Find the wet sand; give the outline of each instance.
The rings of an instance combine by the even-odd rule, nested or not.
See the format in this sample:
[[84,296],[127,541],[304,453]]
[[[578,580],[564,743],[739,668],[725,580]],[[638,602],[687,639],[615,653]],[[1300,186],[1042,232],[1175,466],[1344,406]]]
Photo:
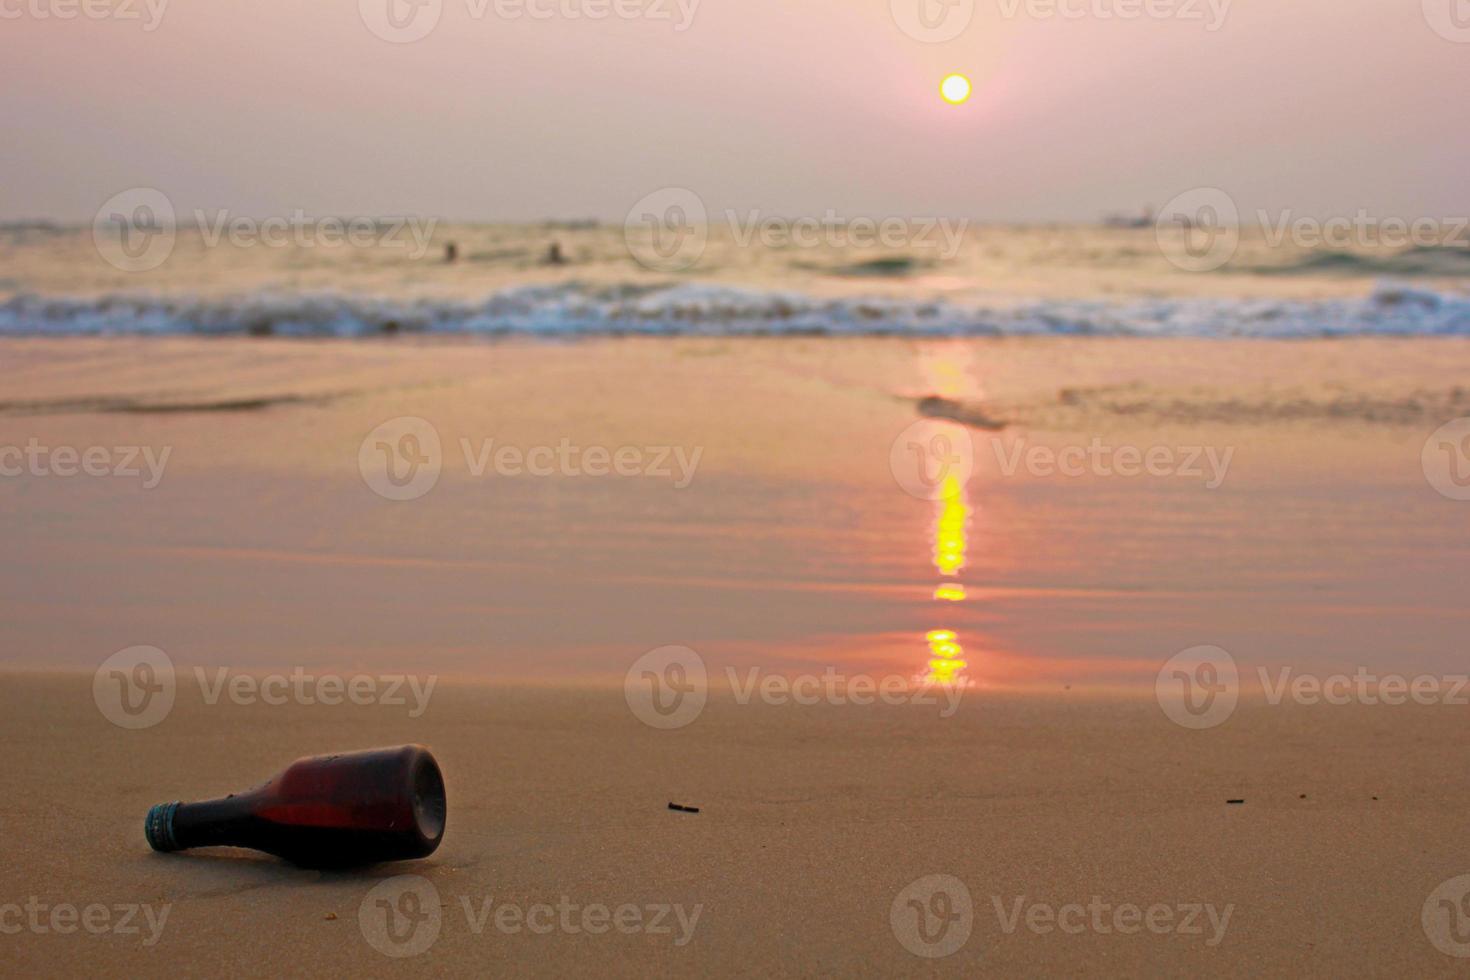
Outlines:
[[[748,340],[604,341],[579,345],[128,339],[8,340],[0,348],[12,370],[0,414],[0,446],[106,450],[115,467],[134,449],[136,476],[19,475],[0,479],[0,528],[11,559],[0,574],[6,664],[93,669],[109,652],[146,642],[182,662],[251,668],[328,665],[413,669],[496,679],[620,676],[641,651],[677,642],[734,667],[923,670],[929,630],[959,630],[974,683],[997,688],[1150,683],[1163,658],[1196,644],[1218,643],[1251,666],[1358,665],[1412,672],[1456,670],[1467,616],[1458,584],[1467,566],[1464,503],[1441,496],[1427,482],[1420,453],[1433,430],[1466,409],[1470,344],[1454,340],[1305,342],[1065,340],[955,342]],[[947,577],[935,564],[940,505],[909,494],[894,473],[892,450],[930,394],[1007,423],[1001,433],[973,430],[973,471],[965,491],[963,567]],[[438,482],[414,500],[386,500],[368,486],[358,456],[375,426],[403,415],[428,420],[440,441]],[[631,451],[629,476],[591,475],[574,454],[565,473],[554,452]],[[1106,453],[1160,451],[1172,469],[1117,476]],[[936,605],[934,588],[951,579],[967,588],[968,601]],[[498,466],[503,447],[520,469]]]
[[[1462,962],[1435,950],[1419,918],[1436,887],[1461,875],[1463,705],[1268,703],[1282,669],[1317,680],[1356,672],[1438,680],[1445,698],[1463,667],[1466,503],[1434,490],[1425,440],[1467,409],[1465,341],[829,340],[607,340],[577,344],[69,338],[0,341],[8,373],[0,411],[0,447],[45,448],[51,469],[0,478],[0,661],[7,673],[0,730],[13,759],[1,903],[173,903],[159,938],[22,931],[4,938],[30,972],[176,969],[197,957],[249,974],[395,968],[359,928],[359,906],[385,873],[420,874],[443,902],[439,939],[401,967],[753,973],[1042,971],[1447,974]],[[140,823],[149,804],[246,788],[299,755],[404,741],[432,745],[450,775],[451,826],[438,855],[405,869],[328,877],[234,856],[160,857],[146,851]],[[662,934],[474,933],[459,900],[704,907],[685,946]],[[941,650],[968,688],[953,717],[913,704],[737,704],[721,684],[730,677],[914,679],[931,670]],[[193,685],[272,672],[434,678],[427,706],[210,703]],[[640,722],[623,697],[623,678],[644,653],[670,644],[696,650],[716,684],[707,709],[684,728],[662,732]],[[893,453],[931,395],[948,415],[1005,423],[971,430],[974,464],[962,496],[921,500]],[[179,672],[178,700],[160,723],[134,732],[109,723],[93,699],[92,674],[108,656],[141,644],[163,649]],[[1204,731],[1172,723],[1155,700],[1155,682],[1176,652],[1208,644],[1228,650],[1240,673],[1239,708]],[[1033,931],[1025,922],[1094,898],[1113,906],[1235,907],[1217,945],[1189,932]],[[930,874],[963,882],[974,910],[970,940],[943,960],[910,953],[889,917],[916,909],[903,889]],[[378,442],[419,453],[399,429],[369,439],[380,422],[422,417],[440,440],[438,481],[412,500],[374,462]],[[67,476],[62,447],[117,470],[130,450],[135,475]],[[590,447],[635,451],[624,476],[588,472]],[[1120,476],[1118,449],[1169,453],[1165,469]],[[520,452],[520,473],[497,472],[496,448]],[[550,476],[526,469],[538,449],[550,451]],[[554,455],[563,443],[583,453],[570,470]],[[964,586],[962,602],[935,599],[940,585]]]

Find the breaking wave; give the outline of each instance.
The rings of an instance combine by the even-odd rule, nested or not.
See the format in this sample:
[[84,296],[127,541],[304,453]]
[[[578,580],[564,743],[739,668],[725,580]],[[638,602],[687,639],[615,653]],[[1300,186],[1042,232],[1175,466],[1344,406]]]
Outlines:
[[1470,335],[1470,294],[1446,293],[1386,281],[1367,297],[1320,300],[1135,299],[1120,301],[1050,301],[990,307],[931,300],[866,297],[833,299],[794,293],[695,284],[597,286],[575,283],[524,287],[498,292],[480,301],[387,299],[328,293],[258,293],[228,298],[123,294],[86,298],[20,295],[0,304],[0,335],[184,334],[319,337],[364,337],[400,334],[530,335],[557,338],[630,335],[735,335],[932,336],[1076,335],[1230,337],[1304,337],[1362,335]]

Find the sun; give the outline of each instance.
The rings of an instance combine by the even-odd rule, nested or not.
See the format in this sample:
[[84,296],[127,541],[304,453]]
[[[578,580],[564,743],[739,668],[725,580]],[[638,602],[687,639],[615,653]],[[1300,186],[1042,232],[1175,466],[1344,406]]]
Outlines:
[[961,74],[950,74],[943,79],[940,86],[940,92],[943,99],[953,105],[960,105],[967,101],[971,95],[972,87],[968,78]]

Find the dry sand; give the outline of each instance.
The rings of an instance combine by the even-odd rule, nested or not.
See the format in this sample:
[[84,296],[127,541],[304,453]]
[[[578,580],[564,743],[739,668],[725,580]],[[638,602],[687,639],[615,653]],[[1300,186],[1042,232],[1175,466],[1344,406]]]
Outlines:
[[[1464,849],[1463,708],[1244,708],[1221,729],[1189,733],[1168,722],[1153,703],[986,695],[969,701],[949,720],[924,707],[740,705],[718,696],[689,728],[658,732],[633,719],[619,690],[445,686],[418,721],[391,707],[211,707],[186,687],[163,725],[125,733],[100,718],[86,677],[6,677],[3,709],[8,780],[3,897],[8,902],[170,906],[154,946],[141,935],[6,935],[6,959],[17,975],[326,975],[422,972],[565,976],[571,974],[889,975],[925,971],[1029,976],[1053,974],[1402,976],[1463,974],[1463,964],[1435,951],[1419,925],[1422,906],[1440,882],[1470,870]],[[432,745],[447,773],[451,815],[443,846],[429,860],[353,874],[321,874],[237,853],[154,855],[142,840],[142,816],[151,803],[245,789],[300,754],[410,740]],[[473,908],[546,904],[702,907],[692,929],[662,934],[587,934],[474,931],[463,901]],[[1008,912],[1021,897],[1030,903],[1232,908],[1222,938],[1202,915],[1199,933],[1005,932],[995,902]],[[933,873],[963,881],[974,903],[970,937],[954,955],[930,962],[905,951],[889,919],[892,902],[907,885]],[[358,910],[379,880],[403,873],[427,878],[442,902],[439,936],[422,956],[393,961],[367,942]],[[700,806],[698,815],[668,811],[669,801]]]
[[[1,341],[0,446],[147,447],[170,456],[162,477],[0,477],[0,661],[6,674],[0,733],[9,756],[0,927],[20,921],[6,905],[169,904],[156,944],[142,935],[20,932],[0,937],[19,973],[311,974],[372,971],[832,974],[909,972],[1394,975],[1464,972],[1429,941],[1420,917],[1437,886],[1470,871],[1463,849],[1465,706],[1267,704],[1258,673],[1463,674],[1469,504],[1435,492],[1420,461],[1426,438],[1467,406],[1470,345],[1460,341],[601,341],[579,344],[69,339]],[[417,865],[323,876],[237,855],[154,856],[141,838],[148,805],[245,789],[299,755],[405,741],[430,744],[448,773],[451,823],[441,851]],[[740,705],[721,689],[689,727],[660,732],[639,723],[622,696],[622,675],[643,652],[672,643],[697,649],[712,670],[913,676],[927,661],[926,631],[956,630],[972,685],[953,718],[919,705]],[[892,444],[933,393],[957,416],[1005,421],[999,444],[977,429],[962,604],[934,602],[936,505],[900,490],[889,463]],[[242,675],[291,670],[440,677],[429,707],[206,704],[193,668]],[[458,441],[677,449],[701,453],[691,478],[473,475]],[[579,934],[475,933],[461,906],[558,904],[702,907],[690,934]],[[1111,446],[1231,451],[1225,478],[1004,473],[1002,458],[1017,445],[1060,451],[1096,440]],[[1228,648],[1243,672],[1241,706],[1219,727],[1191,732],[1169,721],[1152,697],[1157,673],[1173,653],[1202,643]],[[176,706],[158,726],[131,732],[108,723],[93,700],[91,673],[111,653],[141,643],[165,649],[181,671]],[[416,501],[384,501],[363,480],[358,447],[380,421],[409,414],[431,420],[445,446],[439,484]],[[439,936],[422,956],[396,961],[377,952],[359,927],[359,906],[385,875],[423,876],[442,902]],[[974,907],[969,941],[943,960],[908,952],[889,917],[903,888],[936,873],[962,881]],[[1116,905],[1232,908],[1218,941],[1207,914],[1193,932],[1119,934],[1109,917]],[[1110,907],[1077,934],[1002,928],[1000,907],[1089,905]]]

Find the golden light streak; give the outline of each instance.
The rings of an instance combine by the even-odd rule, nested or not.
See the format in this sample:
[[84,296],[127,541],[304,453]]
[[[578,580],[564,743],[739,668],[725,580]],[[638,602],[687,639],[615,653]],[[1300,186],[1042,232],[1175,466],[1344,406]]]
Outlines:
[[[933,561],[937,570],[944,576],[955,576],[965,565],[968,542],[968,526],[972,512],[965,498],[964,488],[954,476],[948,476],[944,483],[934,532]],[[930,652],[927,680],[941,684],[956,683],[968,665],[955,631],[948,629],[934,629],[925,634]],[[943,583],[936,588],[934,598],[949,601],[962,601],[965,597],[964,586],[957,583]]]
[[936,524],[935,540],[933,553],[935,566],[944,576],[955,576],[964,566],[967,547],[967,527],[971,512],[963,497],[963,488],[951,474],[946,478],[942,488],[941,511]]
[[[945,579],[955,579],[966,565],[972,510],[969,504],[966,487],[954,473],[946,473],[941,486],[933,532],[931,559],[935,568]],[[927,391],[946,398],[959,399],[981,397],[982,393],[976,381],[971,349],[962,344],[945,343],[924,348],[920,354],[919,368]],[[961,675],[968,666],[963,649],[954,630],[941,628],[929,631],[926,636],[929,651],[926,680],[941,684],[965,683]],[[958,602],[966,600],[965,586],[957,581],[942,581],[934,588],[935,601]],[[949,85],[963,83],[963,99],[969,96],[969,82],[961,76],[951,76],[960,82],[946,81],[946,99],[950,93]]]

